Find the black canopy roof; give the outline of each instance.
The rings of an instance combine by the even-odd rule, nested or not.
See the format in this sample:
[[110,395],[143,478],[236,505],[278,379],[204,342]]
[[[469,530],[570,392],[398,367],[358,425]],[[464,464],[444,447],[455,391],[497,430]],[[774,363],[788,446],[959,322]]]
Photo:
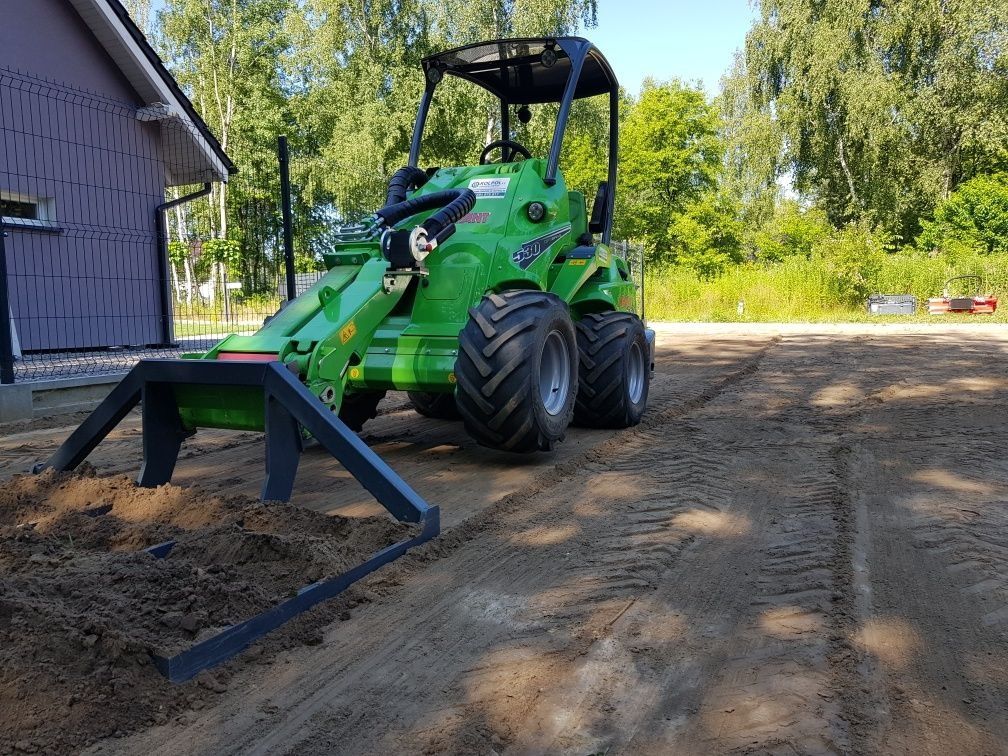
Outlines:
[[514,104],[534,104],[561,101],[574,61],[583,56],[584,61],[574,98],[583,98],[617,91],[618,85],[614,73],[605,58],[588,40],[577,37],[507,39],[478,43],[449,50],[424,59],[422,64],[429,81],[436,82],[438,76],[432,70],[466,79],[490,91],[506,102]]

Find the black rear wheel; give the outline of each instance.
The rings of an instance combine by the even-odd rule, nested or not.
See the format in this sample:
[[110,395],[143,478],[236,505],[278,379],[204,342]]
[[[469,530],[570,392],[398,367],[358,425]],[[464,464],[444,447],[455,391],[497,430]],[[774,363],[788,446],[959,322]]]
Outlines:
[[645,411],[651,375],[650,364],[650,349],[643,324],[637,316],[631,313],[613,311],[586,315],[577,325],[577,340],[580,358],[579,387],[573,422],[582,426],[600,428],[625,428],[639,424]]
[[456,402],[469,434],[481,444],[492,448],[516,452],[551,450],[563,438],[573,415],[578,376],[577,371],[578,359],[574,329],[566,305],[556,295],[537,291],[519,290],[486,295],[478,306],[470,309],[470,319],[460,335],[460,350],[455,369],[457,383]]
[[456,420],[460,418],[454,395],[450,393],[441,393],[417,391],[409,391],[408,396],[417,412],[424,416],[437,419]]

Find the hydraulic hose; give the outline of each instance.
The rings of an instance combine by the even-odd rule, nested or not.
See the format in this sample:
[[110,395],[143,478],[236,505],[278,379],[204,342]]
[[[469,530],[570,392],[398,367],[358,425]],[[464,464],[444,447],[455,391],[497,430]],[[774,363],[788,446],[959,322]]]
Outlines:
[[[376,221],[387,227],[381,238],[382,253],[395,269],[412,268],[418,263],[422,264],[427,255],[455,232],[455,223],[473,209],[477,198],[471,189],[446,189],[417,197],[387,206],[376,213]],[[437,209],[435,213],[414,229],[398,231],[393,229],[396,224],[420,212]]]
[[417,197],[387,206],[377,212],[387,226],[393,226],[411,216],[424,211],[439,208],[437,212],[424,222],[423,226],[429,237],[435,237],[448,226],[454,224],[472,210],[476,201],[476,194],[471,189],[446,189]]
[[385,203],[386,207],[405,201],[407,191],[418,189],[424,185],[428,179],[427,173],[421,169],[414,166],[404,166],[396,171],[390,179]]
[[473,208],[477,199],[475,193],[469,189],[449,190],[446,191],[459,192],[458,196],[428,219],[424,221],[423,226],[430,237],[437,238],[444,230],[453,225],[469,213]]

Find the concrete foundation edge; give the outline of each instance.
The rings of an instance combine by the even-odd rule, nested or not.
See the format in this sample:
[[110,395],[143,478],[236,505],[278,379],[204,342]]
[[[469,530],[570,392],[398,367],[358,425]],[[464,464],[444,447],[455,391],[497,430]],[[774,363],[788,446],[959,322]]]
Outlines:
[[121,379],[125,373],[81,376],[48,380],[29,381],[0,386],[0,424],[88,411],[95,408]]

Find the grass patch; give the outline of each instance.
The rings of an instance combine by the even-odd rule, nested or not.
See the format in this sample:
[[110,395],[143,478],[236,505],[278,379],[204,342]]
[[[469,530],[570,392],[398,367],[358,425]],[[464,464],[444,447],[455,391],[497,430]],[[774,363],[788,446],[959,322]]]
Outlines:
[[[1004,306],[993,316],[981,316],[983,321],[1008,322],[1008,255],[967,256],[954,259],[900,253],[882,256],[858,271],[856,285],[852,286],[849,272],[841,273],[830,262],[815,258],[793,257],[776,264],[734,266],[714,278],[703,278],[690,268],[676,266],[650,270],[645,277],[646,316],[653,320],[721,322],[798,322],[887,321],[904,322],[916,320],[935,322],[967,318],[972,316],[927,316],[927,298],[940,295],[945,280],[957,275],[980,275],[982,280],[980,293],[998,296]],[[914,316],[873,316],[867,313],[867,293],[892,294],[912,294],[918,297],[918,314]],[[967,286],[951,294],[978,294]],[[738,311],[740,300],[743,304],[742,315]]]

